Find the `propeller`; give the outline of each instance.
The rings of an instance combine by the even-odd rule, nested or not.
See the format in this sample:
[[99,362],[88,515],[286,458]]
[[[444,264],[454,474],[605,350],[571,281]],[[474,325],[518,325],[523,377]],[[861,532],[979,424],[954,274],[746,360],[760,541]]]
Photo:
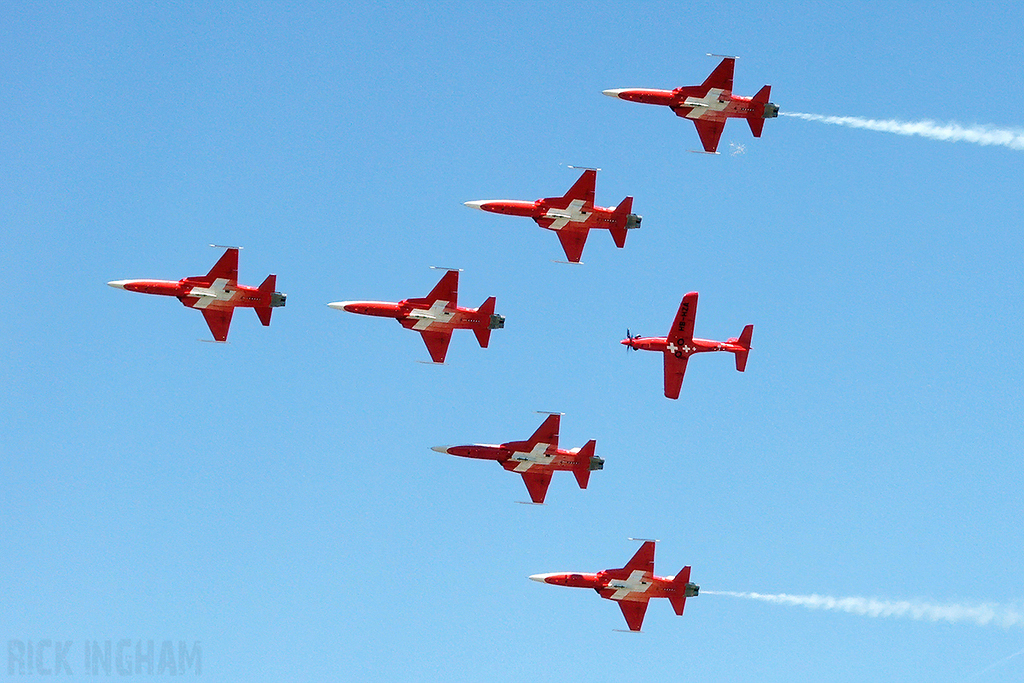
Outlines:
[[639,338],[641,335],[632,335],[628,327],[627,329],[626,337],[629,342],[627,346],[627,352],[632,349],[635,350],[635,347],[633,345],[633,340]]

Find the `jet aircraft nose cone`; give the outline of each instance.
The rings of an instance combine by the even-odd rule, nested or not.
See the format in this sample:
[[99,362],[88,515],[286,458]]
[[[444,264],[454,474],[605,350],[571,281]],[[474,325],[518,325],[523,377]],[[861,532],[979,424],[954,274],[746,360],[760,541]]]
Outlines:
[[340,310],[346,310],[346,306],[352,302],[343,301],[339,302],[333,302],[327,304],[329,308]]
[[619,98],[620,94],[627,89],[610,89],[608,90],[604,90],[603,93],[604,95],[615,98]]
[[473,208],[480,210],[484,210],[482,206],[488,202],[484,200],[476,200],[464,202],[464,205],[468,207]]
[[537,582],[546,583],[546,579],[552,574],[536,574],[528,577],[529,579]]
[[114,281],[109,281],[107,284],[112,287],[121,289],[125,289],[125,285],[131,281],[129,280],[116,280]]
[[443,454],[448,454],[449,452],[450,446],[435,446],[430,449]]

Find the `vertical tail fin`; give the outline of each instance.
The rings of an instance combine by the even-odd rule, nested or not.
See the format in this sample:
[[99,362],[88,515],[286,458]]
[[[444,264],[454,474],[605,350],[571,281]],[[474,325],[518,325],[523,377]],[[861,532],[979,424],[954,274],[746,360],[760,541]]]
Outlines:
[[581,489],[586,489],[589,481],[590,473],[592,469],[591,464],[594,457],[596,444],[596,440],[590,440],[579,450],[577,455],[578,459],[577,464],[572,471]]
[[631,213],[632,207],[633,197],[627,196],[616,208],[612,216],[613,224],[610,230],[612,236],[615,243],[618,248],[624,247],[628,229],[632,227],[639,227],[641,218]]
[[742,350],[735,352],[736,371],[744,372],[749,352],[751,347],[751,342],[753,325],[746,325],[740,336],[735,343],[742,347]]
[[685,603],[687,597],[698,595],[699,587],[689,582],[691,571],[691,566],[685,566],[675,577],[672,582],[672,588],[674,592],[669,596],[670,601],[674,610],[677,615],[682,615],[684,611]]
[[476,310],[484,320],[479,326],[473,329],[479,344],[483,348],[488,348],[490,333],[493,328],[496,298],[491,296]]
[[755,111],[747,120],[754,137],[761,137],[765,119],[765,107],[769,102],[771,85],[765,85],[752,99]]

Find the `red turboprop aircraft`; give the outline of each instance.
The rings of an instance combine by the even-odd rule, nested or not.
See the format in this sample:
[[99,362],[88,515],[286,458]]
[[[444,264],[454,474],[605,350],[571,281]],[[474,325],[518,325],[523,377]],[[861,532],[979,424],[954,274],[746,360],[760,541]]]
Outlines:
[[673,90],[641,89],[614,89],[602,91],[605,95],[635,102],[668,106],[679,116],[693,120],[705,151],[709,153],[717,153],[717,149],[727,118],[743,118],[747,120],[754,137],[761,137],[764,119],[778,117],[779,107],[769,102],[770,86],[766,85],[752,98],[732,95],[735,57],[726,57],[701,85],[680,87]]
[[725,351],[735,353],[736,371],[744,372],[750,348],[753,325],[745,326],[740,336],[724,342],[713,341],[694,338],[693,333],[698,296],[698,292],[690,292],[684,296],[667,337],[648,337],[632,336],[627,329],[627,338],[620,342],[628,348],[664,352],[664,395],[672,400],[678,398],[689,358],[693,354],[706,352]]
[[253,307],[263,326],[270,326],[272,308],[285,306],[286,294],[276,292],[276,275],[270,274],[258,288],[237,284],[238,258],[238,248],[230,247],[205,276],[188,277],[178,281],[150,280],[143,279],[110,281],[107,285],[129,291],[177,297],[184,305],[201,311],[216,341],[225,343],[235,307]]
[[494,313],[495,297],[489,297],[478,309],[462,308],[457,306],[458,270],[449,269],[426,297],[407,299],[397,303],[370,301],[348,301],[329,303],[329,307],[354,313],[396,319],[404,327],[420,332],[434,363],[443,365],[453,329],[473,329],[481,348],[487,348],[491,330],[503,328],[505,318]]
[[531,217],[542,227],[556,232],[568,260],[573,263],[579,263],[589,231],[593,229],[608,229],[618,248],[624,247],[628,229],[640,228],[642,216],[631,213],[633,197],[627,196],[615,209],[594,206],[596,178],[596,169],[587,169],[564,196],[539,199],[535,201],[509,200],[486,200],[465,202],[466,206],[491,212],[511,215]]
[[534,504],[543,504],[553,472],[560,470],[573,472],[581,489],[586,489],[591,471],[603,469],[604,460],[594,455],[596,440],[590,440],[582,447],[569,450],[558,449],[560,414],[551,413],[528,440],[511,442],[498,445],[480,444],[457,446],[438,446],[431,449],[439,452],[464,457],[487,460],[495,460],[506,470],[521,474]]
[[596,590],[601,597],[618,602],[630,631],[640,632],[649,600],[653,598],[668,598],[676,614],[683,615],[686,598],[698,596],[700,586],[690,582],[691,566],[685,566],[676,576],[660,577],[654,575],[655,541],[646,540],[630,561],[622,569],[609,569],[594,574],[572,573],[551,573],[531,575],[530,579],[539,582],[570,587],[589,588]]

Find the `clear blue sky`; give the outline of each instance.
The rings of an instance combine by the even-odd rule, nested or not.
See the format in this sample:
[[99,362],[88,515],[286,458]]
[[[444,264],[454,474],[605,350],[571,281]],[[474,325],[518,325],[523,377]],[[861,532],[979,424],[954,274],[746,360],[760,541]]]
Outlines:
[[[602,89],[698,84],[718,62],[706,52],[737,54],[735,92],[751,96],[766,82],[784,112],[1024,126],[1024,8],[1003,3],[594,3],[396,3],[374,8],[340,3],[6,3],[0,14],[0,268],[8,291],[0,340],[0,641],[71,640],[75,676],[85,640],[201,641],[205,680],[498,681],[1020,681],[1024,656],[988,667],[1024,648],[1024,628],[873,618],[702,594],[677,618],[666,601],[652,601],[642,636],[624,634],[618,607],[590,592],[530,583],[528,574],[621,566],[638,547],[628,536],[659,538],[656,570],[667,575],[689,563],[702,589],[1014,605],[1024,601],[1022,507],[1022,151],[862,131],[779,117],[756,140],[742,121],[727,124],[720,157],[698,155],[695,128],[666,110],[604,98]],[[597,202],[608,207],[630,193],[645,222],[618,251],[607,234],[592,235],[581,267],[564,266],[556,237],[527,221],[467,210],[464,200],[561,195],[579,174],[565,165],[599,166]],[[172,300],[109,289],[107,280],[204,274],[219,255],[206,244],[241,244],[240,281],[255,285],[273,271],[289,302],[264,329],[249,310],[236,314],[228,345],[211,345],[201,316]],[[462,267],[461,302],[475,306],[492,294],[507,322],[483,351],[468,332],[455,334],[445,368],[415,363],[428,357],[420,338],[391,322],[328,310],[328,301],[423,296],[440,276],[429,265]],[[436,454],[431,445],[525,439],[541,421],[535,410],[563,411],[562,444],[577,447],[593,437],[606,464],[582,492],[568,473],[554,478],[545,506],[526,506],[523,483],[494,464]],[[677,402],[661,396],[661,359],[619,346],[625,331],[664,335],[684,292],[700,291],[697,336],[724,339],[754,323],[753,352],[743,375],[724,354],[695,357]]]

